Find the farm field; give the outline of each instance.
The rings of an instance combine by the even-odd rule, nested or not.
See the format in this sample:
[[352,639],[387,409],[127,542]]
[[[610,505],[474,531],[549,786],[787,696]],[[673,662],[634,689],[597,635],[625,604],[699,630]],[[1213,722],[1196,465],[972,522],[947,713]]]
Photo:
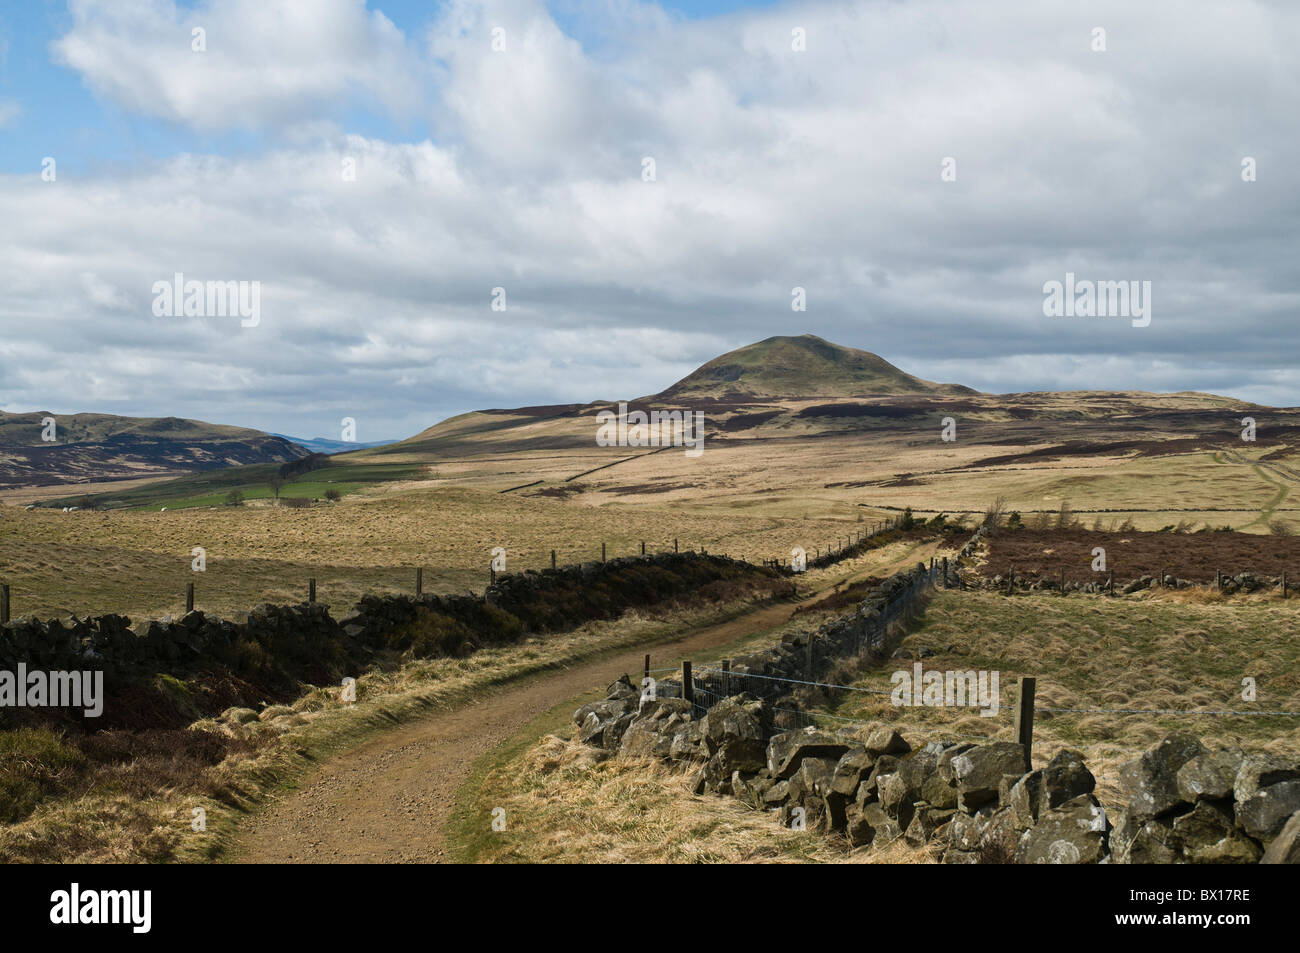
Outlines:
[[[412,591],[415,567],[423,567],[427,591],[482,591],[494,547],[505,547],[508,571],[549,568],[552,549],[561,564],[600,559],[602,542],[608,558],[639,553],[643,539],[649,552],[691,548],[752,559],[788,558],[791,547],[803,544],[811,554],[866,530],[870,519],[885,519],[886,512],[848,508],[845,519],[808,519],[670,507],[660,510],[615,505],[598,507],[549,498],[525,498],[454,486],[400,486],[367,490],[332,504],[303,508],[247,506],[156,511],[124,510],[62,512],[49,509],[0,508],[0,579],[12,585],[15,614],[112,611],[145,618],[182,608],[186,583],[195,582],[202,607],[235,617],[262,601],[302,601],[309,576],[317,577],[319,598],[326,603],[352,601],[363,592]],[[207,571],[191,571],[192,549],[198,545],[206,550]]]
[[[984,472],[968,477],[989,485],[948,507],[937,505],[932,486],[799,488],[788,484],[798,459],[792,454],[786,469],[753,448],[733,448],[732,454],[763,456],[738,470],[734,495],[631,492],[580,485],[571,493],[547,493],[545,487],[505,493],[440,468],[437,479],[398,479],[421,468],[385,463],[385,482],[332,483],[333,466],[286,485],[282,494],[321,497],[326,487],[351,489],[340,501],[303,507],[276,506],[264,499],[242,506],[200,506],[211,494],[161,512],[160,484],[145,488],[153,497],[139,508],[64,511],[0,506],[0,578],[13,587],[15,614],[112,611],[146,617],[180,611],[186,584],[195,581],[204,608],[234,616],[263,601],[298,601],[313,575],[326,602],[354,601],[361,593],[410,591],[416,567],[423,567],[426,588],[437,593],[482,589],[494,547],[506,549],[508,571],[546,568],[553,549],[560,564],[592,559],[639,553],[642,540],[651,552],[679,546],[750,558],[787,560],[794,545],[821,552],[910,507],[920,519],[946,513],[956,525],[972,528],[998,496],[1030,526],[1056,518],[1063,503],[1080,526],[1067,532],[1024,529],[997,536],[985,568],[991,575],[1009,568],[1089,579],[1092,546],[1104,544],[1120,579],[1166,569],[1190,580],[1213,579],[1215,570],[1300,574],[1300,536],[1275,535],[1293,526],[1291,511],[1267,505],[1278,493],[1251,468],[1215,462],[1213,454],[1152,458],[1098,469],[1090,476],[1102,489],[1073,485],[1042,496],[1036,509],[1021,481],[1077,480],[1044,470],[1015,472],[1002,483]],[[1105,487],[1161,468],[1172,495],[1152,500],[1143,512],[1095,506]],[[1189,502],[1178,479],[1195,482],[1204,497],[1214,496],[1221,509],[1196,511],[1171,505]],[[191,572],[192,549],[206,550],[207,572]],[[780,478],[785,485],[745,491],[767,477]],[[1198,463],[1226,480],[1204,484]],[[822,453],[817,467],[834,466],[833,454]],[[337,470],[354,476],[366,465],[352,464]],[[1236,525],[1239,532],[1195,532]]]

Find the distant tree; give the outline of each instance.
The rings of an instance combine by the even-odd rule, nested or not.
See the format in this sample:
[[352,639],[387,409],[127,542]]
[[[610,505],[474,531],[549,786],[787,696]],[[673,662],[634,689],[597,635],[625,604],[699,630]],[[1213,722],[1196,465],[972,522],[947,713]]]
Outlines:
[[308,456],[287,462],[279,468],[279,475],[286,479],[293,479],[312,471],[330,465],[330,459],[328,455],[320,453],[312,453]]
[[325,491],[325,499],[331,502],[335,502],[341,499],[341,493],[336,489],[331,488]]
[[267,479],[267,485],[273,493],[275,500],[279,501],[281,491],[286,482],[285,478],[281,476],[278,473],[271,476]]
[[238,489],[232,489],[226,496],[226,505],[233,506],[240,506],[243,502],[243,495]]
[[1012,511],[1007,518],[1005,526],[1007,530],[1018,530],[1024,527],[1019,511]]
[[916,525],[916,521],[913,515],[911,508],[907,507],[904,511],[900,520],[899,528],[903,530],[912,530]]
[[983,524],[990,533],[1000,528],[1006,509],[1006,502],[1005,497],[999,496],[988,506],[985,512],[983,520]]

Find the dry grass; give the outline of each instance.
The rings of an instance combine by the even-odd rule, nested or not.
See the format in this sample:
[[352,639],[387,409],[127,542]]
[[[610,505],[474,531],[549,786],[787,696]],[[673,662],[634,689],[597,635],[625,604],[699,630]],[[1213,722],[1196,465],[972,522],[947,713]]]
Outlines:
[[589,747],[550,734],[519,759],[499,769],[488,778],[489,790],[502,793],[497,805],[505,810],[506,830],[485,837],[476,860],[497,863],[912,863],[933,860],[932,853],[898,842],[883,851],[848,850],[847,842],[811,831],[794,831],[782,827],[778,813],[751,810],[734,799],[689,793],[690,771],[650,760],[615,758],[600,762]]
[[[921,662],[925,670],[999,670],[1002,707],[998,717],[984,718],[971,708],[894,707],[888,695],[856,694],[840,699],[835,715],[894,724],[913,744],[934,738],[1009,739],[1016,677],[1030,674],[1037,678],[1036,708],[1300,711],[1300,646],[1285,634],[1295,630],[1300,601],[1263,596],[1226,600],[1216,595],[1192,590],[1118,599],[1034,595],[1009,597],[984,591],[937,592],[919,625],[902,643],[907,649],[929,648],[937,653]],[[1037,712],[1035,728],[1035,763],[1044,762],[1063,746],[1082,749],[1099,781],[1100,795],[1115,803],[1115,769],[1174,730],[1186,731],[1206,741],[1291,754],[1300,753],[1300,717]],[[863,673],[855,684],[888,692],[892,671],[912,668],[912,661],[891,660]],[[1242,701],[1242,678],[1256,678],[1258,701]]]
[[[681,547],[752,559],[787,557],[793,545],[823,546],[865,527],[847,520],[782,520],[755,515],[591,506],[549,499],[528,499],[469,489],[428,487],[348,497],[338,504],[306,509],[244,507],[209,510],[75,512],[5,509],[0,520],[0,577],[12,586],[14,614],[52,615],[66,610],[83,615],[112,611],[141,619],[182,612],[186,583],[196,582],[198,607],[237,619],[261,601],[303,601],[309,576],[317,577],[319,600],[345,610],[363,593],[413,591],[415,566],[423,566],[426,591],[444,593],[483,589],[493,546],[506,548],[508,572],[549,567],[552,548],[561,564],[600,559],[602,542],[609,557],[637,554],[644,539],[650,552],[672,550],[675,537]],[[201,574],[190,570],[194,546],[205,548],[208,568]]]

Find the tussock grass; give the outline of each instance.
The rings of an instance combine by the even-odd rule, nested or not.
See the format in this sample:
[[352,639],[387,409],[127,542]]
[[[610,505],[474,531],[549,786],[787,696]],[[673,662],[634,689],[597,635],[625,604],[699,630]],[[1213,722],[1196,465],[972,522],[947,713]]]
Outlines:
[[810,831],[792,831],[781,826],[779,813],[755,811],[730,798],[689,793],[690,770],[651,760],[614,758],[600,762],[592,748],[549,734],[519,759],[501,767],[488,778],[491,789],[509,788],[498,803],[505,810],[506,830],[485,836],[476,860],[497,863],[834,863],[923,862],[934,858],[899,841],[884,851],[850,850],[846,841]]
[[[1050,595],[1006,596],[985,591],[937,592],[903,648],[927,648],[937,654],[922,660],[924,670],[999,670],[1002,711],[987,719],[972,708],[894,707],[888,694],[841,694],[835,715],[891,723],[914,744],[935,738],[1010,740],[1016,677],[1030,674],[1037,678],[1036,708],[1175,710],[1300,711],[1300,644],[1290,637],[1300,619],[1300,601],[1257,596],[1228,600],[1187,590],[1126,599]],[[1083,750],[1103,796],[1114,794],[1115,769],[1174,730],[1186,731],[1208,742],[1293,754],[1300,751],[1300,717],[1081,713],[1052,713],[1038,710],[1035,720],[1035,763],[1044,762],[1065,745]],[[892,659],[863,672],[855,685],[889,691],[891,672],[912,668],[913,660]],[[1242,701],[1242,678],[1256,678],[1258,701]]]

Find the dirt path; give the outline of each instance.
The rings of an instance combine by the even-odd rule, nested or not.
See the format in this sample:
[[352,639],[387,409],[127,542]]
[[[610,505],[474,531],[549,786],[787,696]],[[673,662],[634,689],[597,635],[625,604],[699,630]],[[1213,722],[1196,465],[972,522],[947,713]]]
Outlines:
[[[639,647],[504,689],[463,707],[432,715],[408,726],[381,733],[327,763],[300,787],[250,819],[242,828],[230,853],[231,861],[246,863],[349,863],[438,862],[445,858],[444,828],[459,789],[477,760],[508,740],[531,720],[594,687],[604,687],[626,672],[634,675],[642,669],[645,650]],[[692,631],[676,641],[656,644],[651,650],[658,664],[728,644],[786,623],[798,604],[784,603],[762,607],[724,623]],[[933,547],[919,547],[883,567],[873,566],[871,572],[889,571],[927,557]],[[830,593],[829,585],[811,598]],[[860,569],[852,578],[868,574]]]
[[[1236,451],[1226,450],[1223,455],[1224,463],[1250,466],[1261,480],[1277,490],[1277,494],[1262,506],[1258,517],[1237,529],[1242,530],[1257,524],[1267,528],[1275,512],[1289,496],[1292,482],[1296,482],[1297,478],[1293,471],[1262,461],[1253,460]],[[1279,479],[1271,479],[1270,473]]]

